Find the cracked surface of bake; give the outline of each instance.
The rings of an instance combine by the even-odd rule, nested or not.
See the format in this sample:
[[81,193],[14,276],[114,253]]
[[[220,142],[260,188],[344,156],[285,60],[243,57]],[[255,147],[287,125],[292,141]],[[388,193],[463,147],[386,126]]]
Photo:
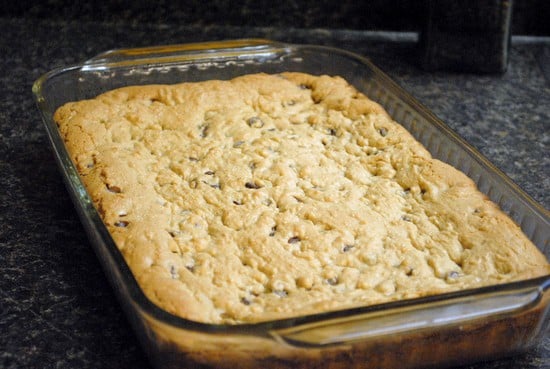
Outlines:
[[253,74],[224,81],[124,87],[103,94],[94,99],[65,104],[54,115],[71,156],[101,216],[147,297],[165,310],[185,318],[202,322],[231,324],[276,319],[423,296],[529,278],[550,273],[546,259],[511,220],[474,187],[473,182],[461,172],[435,159],[379,106],[338,77],[285,73],[278,75]]

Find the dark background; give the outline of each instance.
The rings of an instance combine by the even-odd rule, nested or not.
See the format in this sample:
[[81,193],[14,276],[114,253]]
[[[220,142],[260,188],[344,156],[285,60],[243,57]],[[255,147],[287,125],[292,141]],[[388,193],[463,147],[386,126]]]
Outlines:
[[[161,23],[194,26],[198,25],[311,28],[329,28],[362,30],[419,31],[424,21],[426,0],[373,0],[369,1],[353,0],[251,0],[237,1],[225,0],[145,1],[141,0],[131,1],[120,0],[110,1],[91,0],[87,1],[50,0],[40,1],[25,0],[19,1],[2,1],[0,5],[0,17],[18,17],[67,21],[96,21],[107,22],[130,21],[140,24],[151,23],[157,24]],[[516,35],[527,35],[550,36],[550,0],[515,0],[513,4],[512,33]],[[495,2],[495,0],[480,0],[480,2]]]

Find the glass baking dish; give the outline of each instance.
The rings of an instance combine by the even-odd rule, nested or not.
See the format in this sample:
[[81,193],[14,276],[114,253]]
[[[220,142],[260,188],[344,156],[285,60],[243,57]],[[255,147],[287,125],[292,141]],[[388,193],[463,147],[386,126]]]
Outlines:
[[148,300],[140,289],[89,198],[68,155],[53,118],[54,111],[65,102],[89,98],[114,88],[130,85],[225,79],[248,73],[294,71],[316,74],[340,75],[371,98],[384,106],[394,119],[403,125],[437,158],[451,164],[471,177],[485,193],[518,223],[526,234],[548,258],[550,254],[550,217],[547,211],[537,204],[475,150],[365,58],[339,49],[307,45],[295,45],[255,39],[107,51],[80,65],[53,70],[39,78],[33,86],[33,92],[66,184],[93,247],[124,309],[153,365],[159,368],[180,368],[210,366],[220,368],[308,368],[317,367],[340,368],[409,368],[458,365],[514,354],[532,346],[549,332],[550,275],[541,278],[417,299],[253,324],[221,325],[198,323],[171,315]]

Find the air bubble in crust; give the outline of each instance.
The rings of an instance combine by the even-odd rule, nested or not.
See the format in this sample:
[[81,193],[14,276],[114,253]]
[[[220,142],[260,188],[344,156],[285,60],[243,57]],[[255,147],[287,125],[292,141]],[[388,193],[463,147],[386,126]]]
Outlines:
[[288,292],[285,290],[274,290],[273,293],[279,297],[283,298],[288,296]]

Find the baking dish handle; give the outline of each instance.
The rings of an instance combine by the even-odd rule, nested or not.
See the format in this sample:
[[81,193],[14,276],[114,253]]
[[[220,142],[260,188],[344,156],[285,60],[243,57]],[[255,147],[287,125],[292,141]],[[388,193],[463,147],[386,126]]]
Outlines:
[[211,55],[217,58],[246,56],[256,56],[268,53],[272,54],[287,49],[289,45],[264,39],[257,39],[243,39],[169,45],[138,48],[116,49],[110,50],[97,55],[88,60],[84,64],[85,67],[108,64],[110,67],[115,66],[141,65],[160,62],[164,64],[172,62],[178,62],[199,59],[204,59]]
[[400,307],[327,320],[320,322],[308,323],[289,328],[271,331],[271,335],[277,340],[296,346],[305,347],[318,347],[348,343],[418,330],[438,328],[446,326],[458,325],[476,320],[506,316],[520,312],[534,306],[541,301],[543,293],[541,286],[519,289],[515,293],[505,292],[495,292],[480,296],[468,296],[416,305],[409,307]]

